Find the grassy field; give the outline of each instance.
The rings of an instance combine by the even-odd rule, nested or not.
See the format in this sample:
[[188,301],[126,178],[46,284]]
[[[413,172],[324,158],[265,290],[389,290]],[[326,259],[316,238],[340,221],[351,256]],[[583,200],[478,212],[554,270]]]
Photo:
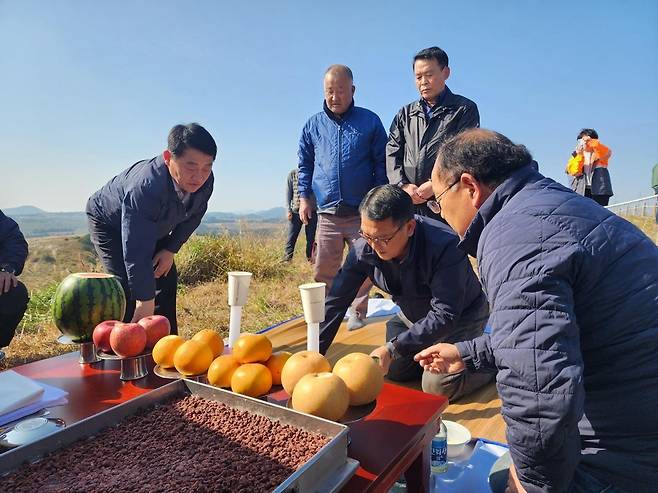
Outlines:
[[[253,332],[301,314],[301,304],[297,286],[312,279],[311,267],[304,259],[303,242],[301,237],[292,263],[280,262],[285,240],[284,224],[266,236],[246,227],[238,235],[194,236],[175,257],[180,277],[178,304],[178,318],[181,335],[189,336],[204,328],[215,329],[226,338],[228,327],[228,315],[226,273],[231,270],[246,270],[254,274],[247,304],[243,311],[242,324],[243,330]],[[65,346],[56,342],[59,332],[52,322],[50,312],[52,296],[58,283],[71,272],[101,271],[87,236],[38,238],[30,240],[30,255],[21,279],[30,289],[30,305],[11,345],[6,349],[7,357],[0,365],[0,370],[73,350],[75,346]],[[631,217],[627,218],[655,240],[656,236],[656,224],[651,218]]]
[[[312,279],[311,267],[305,260],[302,237],[292,263],[281,263],[285,236],[283,225],[277,231],[265,237],[245,229],[241,235],[195,236],[185,245],[176,258],[181,280],[178,296],[178,310],[179,332],[185,336],[191,336],[200,329],[213,328],[226,337],[228,330],[228,315],[226,273],[230,270],[246,270],[254,273],[247,303],[243,310],[242,325],[244,331],[256,331],[300,314],[301,304],[297,286]],[[30,239],[30,256],[21,279],[29,288],[31,298],[28,310],[9,348],[5,349],[7,357],[0,365],[3,369],[74,350],[74,346],[61,345],[55,341],[60,334],[52,322],[50,312],[51,300],[58,282],[72,272],[101,270],[91,249],[87,237],[51,238]]]

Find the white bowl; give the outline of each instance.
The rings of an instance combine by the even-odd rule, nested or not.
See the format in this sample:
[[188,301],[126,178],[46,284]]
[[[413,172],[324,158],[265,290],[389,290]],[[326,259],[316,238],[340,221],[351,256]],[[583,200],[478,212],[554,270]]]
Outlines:
[[464,450],[466,445],[472,438],[469,430],[465,427],[453,421],[443,420],[447,430],[447,454],[450,459],[461,455]]

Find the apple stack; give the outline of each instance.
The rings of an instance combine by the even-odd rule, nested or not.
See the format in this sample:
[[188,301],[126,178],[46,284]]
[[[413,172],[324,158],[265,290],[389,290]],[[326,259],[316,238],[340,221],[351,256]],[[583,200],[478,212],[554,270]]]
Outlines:
[[92,338],[95,346],[100,350],[106,353],[113,353],[122,358],[131,358],[136,357],[153,348],[159,340],[168,335],[170,331],[170,323],[166,317],[159,315],[145,317],[135,323],[125,323],[115,320],[104,321],[97,325],[94,329]]

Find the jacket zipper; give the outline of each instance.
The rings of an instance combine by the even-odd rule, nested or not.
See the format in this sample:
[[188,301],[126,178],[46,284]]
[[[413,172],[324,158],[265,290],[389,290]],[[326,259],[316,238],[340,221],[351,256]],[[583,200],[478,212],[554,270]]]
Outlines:
[[339,148],[338,151],[338,183],[339,201],[337,205],[342,202],[342,188],[341,184],[342,182],[341,178],[342,158],[342,125],[338,125],[339,136],[338,143]]

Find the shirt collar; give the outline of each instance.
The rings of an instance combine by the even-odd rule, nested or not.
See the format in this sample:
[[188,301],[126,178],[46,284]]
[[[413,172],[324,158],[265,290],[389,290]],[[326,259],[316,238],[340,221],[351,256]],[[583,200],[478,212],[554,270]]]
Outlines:
[[433,109],[444,104],[447,98],[449,91],[447,84],[439,95],[436,103],[432,106],[422,98],[420,100],[421,106],[426,115],[430,117]]
[[483,230],[489,224],[493,218],[515,195],[529,183],[537,182],[545,177],[538,172],[538,167],[537,162],[533,161],[527,165],[523,166],[512,173],[506,180],[501,183],[485,201],[479,209],[469,226],[459,244],[460,248],[473,257],[477,256],[478,243]]

